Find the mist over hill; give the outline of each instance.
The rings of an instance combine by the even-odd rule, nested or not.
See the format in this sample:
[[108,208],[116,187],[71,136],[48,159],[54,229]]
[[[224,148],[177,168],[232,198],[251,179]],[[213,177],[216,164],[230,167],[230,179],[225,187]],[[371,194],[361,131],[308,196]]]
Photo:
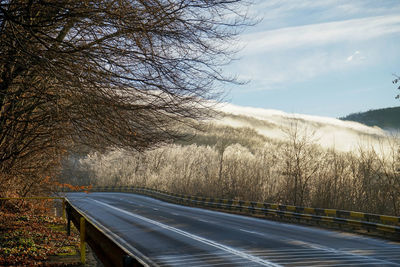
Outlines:
[[[205,133],[197,133],[198,140],[207,138],[212,139],[210,136],[218,136],[229,135],[231,140],[235,134],[242,135],[245,128],[248,133],[247,139],[260,139],[264,138],[278,142],[285,141],[290,133],[295,130],[299,131],[302,135],[308,135],[315,143],[320,145],[325,148],[334,148],[341,151],[350,151],[355,150],[360,146],[371,146],[376,149],[381,148],[382,142],[388,135],[385,131],[378,127],[370,127],[357,122],[340,120],[334,118],[288,113],[282,111],[266,109],[238,106],[230,104],[222,104],[217,109],[222,112],[219,117],[210,121]],[[235,130],[230,131],[218,129],[214,127],[227,127]]]
[[395,130],[400,130],[400,107],[390,107],[392,108],[387,108],[372,110],[365,112],[354,113],[344,117],[340,118],[341,120],[358,122],[370,126],[377,126],[383,129],[392,131]]

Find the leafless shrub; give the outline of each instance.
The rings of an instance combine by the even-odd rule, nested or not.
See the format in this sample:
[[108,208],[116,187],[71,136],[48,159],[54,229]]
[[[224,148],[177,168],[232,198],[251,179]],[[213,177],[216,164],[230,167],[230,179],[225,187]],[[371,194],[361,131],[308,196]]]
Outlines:
[[[201,196],[272,202],[277,203],[361,211],[384,214],[400,215],[400,183],[398,167],[399,154],[397,137],[382,141],[384,149],[377,151],[372,148],[362,147],[352,152],[340,152],[333,149],[326,150],[314,145],[315,138],[299,128],[293,127],[285,142],[278,143],[271,140],[258,139],[253,132],[244,131],[237,137],[238,142],[224,146],[223,154],[221,155],[221,143],[214,142],[215,146],[195,145],[170,145],[142,153],[117,150],[103,154],[97,153],[90,155],[80,161],[84,171],[92,172],[93,181],[100,185],[127,185],[146,186],[174,192]],[[260,141],[253,144],[250,148],[242,145],[242,140],[248,140],[253,138]],[[222,132],[216,127],[213,131],[208,132],[210,141],[212,134]],[[201,143],[205,137],[200,137]]]

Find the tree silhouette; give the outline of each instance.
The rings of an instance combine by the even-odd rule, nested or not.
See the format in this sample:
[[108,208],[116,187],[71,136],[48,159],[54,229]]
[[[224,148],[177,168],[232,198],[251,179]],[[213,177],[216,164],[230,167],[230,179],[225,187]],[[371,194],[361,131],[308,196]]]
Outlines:
[[65,151],[77,144],[99,149],[110,146],[125,147],[142,150],[180,136],[180,125],[209,116],[211,111],[208,100],[220,98],[219,83],[236,82],[235,78],[223,76],[221,67],[229,62],[236,49],[234,42],[239,30],[249,22],[245,14],[239,14],[248,3],[241,0],[192,1],[186,0],[103,0],[92,1],[58,0],[53,1],[31,0],[6,0],[0,2],[0,173],[4,174],[27,165],[30,159],[41,158],[37,163],[31,161],[28,173],[32,173],[32,164],[40,169],[41,162],[52,161]]

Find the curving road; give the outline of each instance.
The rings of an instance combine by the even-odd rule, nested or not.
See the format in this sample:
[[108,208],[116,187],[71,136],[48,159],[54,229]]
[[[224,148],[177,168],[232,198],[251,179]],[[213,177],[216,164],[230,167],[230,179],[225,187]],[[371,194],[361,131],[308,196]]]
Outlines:
[[131,252],[141,257],[151,266],[400,266],[400,247],[399,243],[334,231],[322,230],[314,227],[300,226],[272,221],[190,207],[176,205],[140,195],[121,193],[68,193],[67,197],[73,205],[82,211],[94,221],[101,226]]

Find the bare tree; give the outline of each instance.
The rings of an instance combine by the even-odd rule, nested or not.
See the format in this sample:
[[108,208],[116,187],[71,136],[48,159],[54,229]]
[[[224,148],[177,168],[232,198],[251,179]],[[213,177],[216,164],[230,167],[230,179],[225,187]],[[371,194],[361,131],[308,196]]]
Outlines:
[[[392,80],[393,85],[394,84],[396,84],[400,82],[400,77],[395,74],[392,75],[396,77],[394,78],[396,79]],[[400,94],[397,94],[395,98],[398,99],[400,98]],[[396,86],[398,87],[395,89],[400,90],[400,86]]]
[[75,143],[99,149],[109,146],[128,147],[140,150],[180,136],[179,125],[183,123],[190,124],[190,119],[201,119],[210,115],[210,109],[205,100],[216,99],[220,96],[217,84],[221,82],[235,82],[235,78],[222,76],[221,67],[229,62],[235,49],[233,42],[240,29],[249,23],[246,15],[239,12],[248,4],[241,0],[194,1],[184,0],[113,0],[82,1],[68,0],[47,1],[30,0],[6,0],[0,2],[0,170],[3,174],[9,172],[18,160],[25,160],[37,153],[41,154],[68,149]]
[[285,196],[285,200],[294,205],[304,205],[306,200],[309,196],[311,180],[318,170],[318,163],[315,159],[318,153],[318,150],[314,144],[315,134],[314,132],[310,132],[307,128],[302,128],[298,121],[293,121],[288,128],[284,129],[283,130],[287,138],[287,142],[283,147],[282,155],[285,166],[283,173],[286,181]]

